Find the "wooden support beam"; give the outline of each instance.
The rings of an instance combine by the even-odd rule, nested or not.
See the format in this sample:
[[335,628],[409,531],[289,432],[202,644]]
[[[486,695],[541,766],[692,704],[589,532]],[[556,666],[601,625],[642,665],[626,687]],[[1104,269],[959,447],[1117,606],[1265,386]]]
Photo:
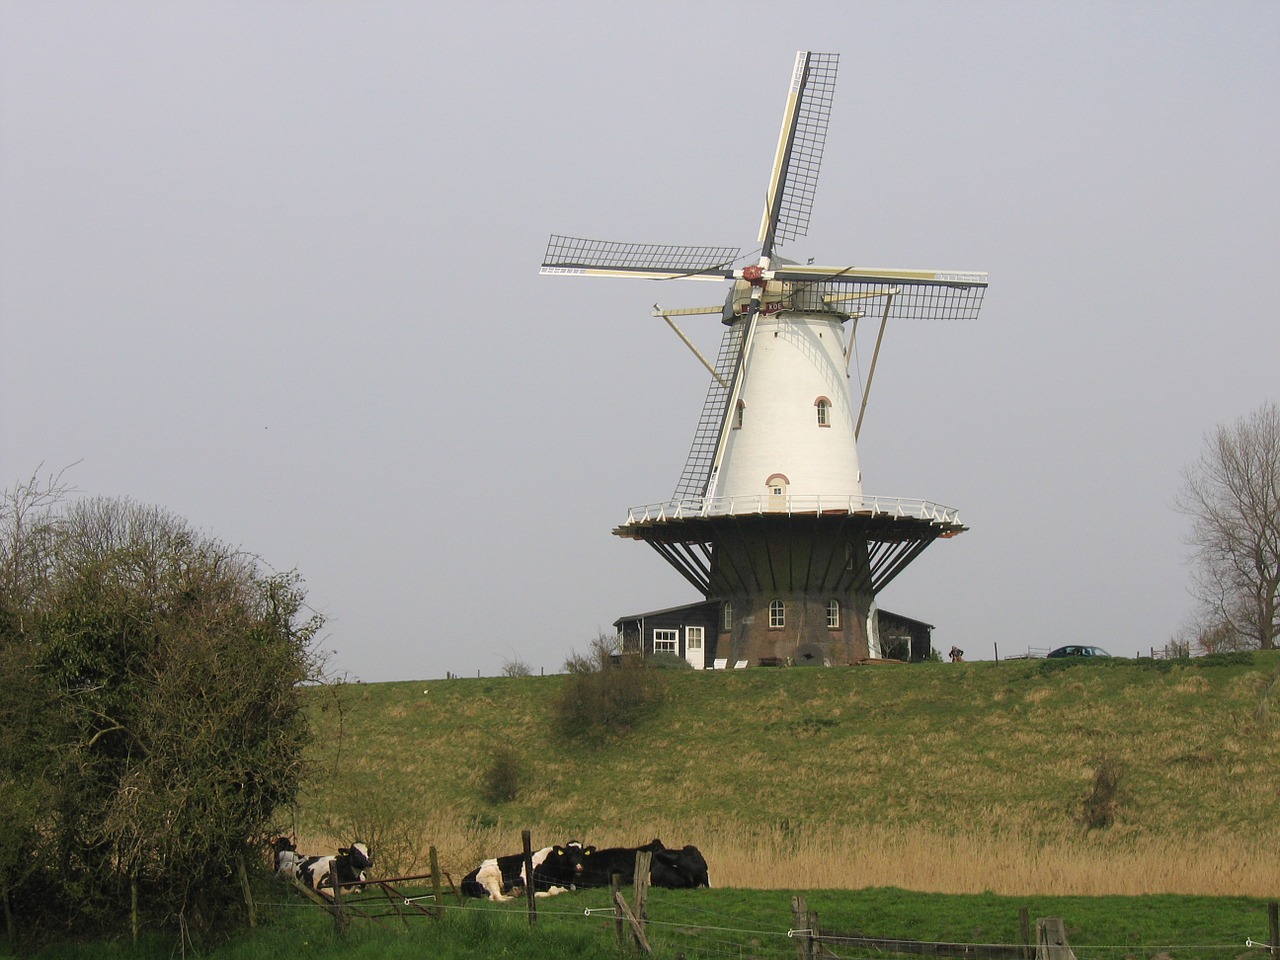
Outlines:
[[625,920],[629,925],[637,945],[647,954],[652,954],[652,950],[648,943],[642,926],[627,905],[620,892],[616,892],[614,896],[615,904]]
[[1037,945],[1036,960],[1077,960],[1067,941],[1063,918],[1037,918]]

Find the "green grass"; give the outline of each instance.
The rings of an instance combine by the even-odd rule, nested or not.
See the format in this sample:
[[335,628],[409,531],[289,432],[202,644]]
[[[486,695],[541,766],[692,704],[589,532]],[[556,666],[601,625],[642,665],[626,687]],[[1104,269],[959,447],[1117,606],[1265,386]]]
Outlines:
[[[1172,851],[1210,847],[1222,838],[1266,852],[1280,811],[1274,776],[1280,765],[1280,734],[1268,709],[1280,653],[1173,664],[1133,661],[889,665],[825,670],[665,671],[661,705],[627,735],[566,740],[557,734],[549,707],[565,677],[436,680],[317,689],[310,695],[321,738],[312,754],[314,770],[292,824],[304,838],[374,836],[381,872],[420,867],[403,861],[433,843],[456,880],[482,856],[518,849],[520,827],[535,825],[541,838],[640,843],[655,823],[673,828],[667,842],[755,847],[766,855],[821,848],[826,831],[965,833],[961,859],[987,845],[1001,857],[1035,850],[1049,871],[1059,868],[1051,854],[1066,839],[1085,852],[1122,850],[1161,837]],[[866,864],[837,858],[833,881],[773,883],[764,866],[751,883],[697,891],[651,891],[649,933],[660,958],[790,960],[795,954],[789,897],[803,891],[826,932],[958,942],[1019,942],[1019,908],[1037,916],[1061,916],[1081,960],[1260,958],[1243,943],[1268,938],[1265,901],[1237,896],[1043,896],[1029,883],[1019,895],[895,889],[866,882]],[[442,923],[415,918],[409,930],[356,925],[340,940],[328,915],[274,884],[263,894],[260,927],[223,945],[186,945],[212,960],[252,958],[595,957],[615,955],[613,921],[584,909],[607,907],[606,893],[586,890],[540,902],[537,928],[530,932],[519,903],[454,906]],[[1104,758],[1122,768],[1115,826],[1091,832],[1078,823],[1083,803]],[[65,947],[40,957],[165,958],[185,953],[173,936],[150,935],[138,951],[126,944]],[[486,765],[501,753],[519,770],[515,800],[485,801]],[[1280,890],[1274,856],[1264,856],[1261,890]],[[981,875],[999,879],[1008,864],[995,860]]]
[[[473,825],[547,823],[584,836],[604,827],[652,821],[845,822],[976,826],[1051,837],[1074,825],[1099,763],[1108,757],[1124,769],[1114,835],[1199,836],[1215,832],[1250,832],[1280,816],[1280,798],[1271,779],[1280,765],[1280,735],[1265,708],[1267,683],[1280,671],[1280,655],[1269,653],[1207,666],[1115,660],[1099,662],[1028,661],[898,665],[820,670],[767,669],[721,672],[664,671],[665,693],[661,707],[627,737],[564,741],[556,735],[547,708],[565,677],[436,680],[343,687],[341,712],[329,692],[316,694],[316,715],[324,737],[313,754],[320,775],[307,790],[298,812],[304,830],[383,806],[422,811],[431,821]],[[484,770],[500,745],[518,758],[522,778],[515,800],[497,805],[483,801]]]
[[[1069,942],[1081,958],[1120,960],[1130,957],[1166,957],[1170,960],[1220,960],[1265,957],[1264,951],[1244,949],[1246,939],[1267,939],[1267,914],[1263,901],[1229,897],[1001,897],[993,895],[933,895],[886,888],[851,891],[805,891],[823,933],[966,943],[1020,943],[1019,910],[1026,907],[1031,919],[1048,916],[1064,917]],[[586,908],[606,907],[608,897],[604,891],[583,891],[539,902],[537,924],[530,929],[522,900],[504,904],[475,903],[451,909],[442,923],[419,917],[408,925],[355,923],[340,938],[331,919],[316,907],[278,905],[262,926],[221,945],[187,945],[186,953],[214,960],[282,960],[303,957],[319,960],[390,960],[427,957],[438,959],[489,957],[571,960],[635,954],[617,949],[612,918],[606,914],[585,915]],[[753,957],[762,960],[792,960],[796,941],[786,935],[793,926],[790,891],[703,890],[699,891],[652,891],[650,895],[647,934],[658,958],[697,960]],[[103,960],[164,960],[183,953],[173,937],[151,936],[137,950],[127,944],[63,947],[38,954],[39,960],[91,957]],[[840,957],[858,954],[835,943],[830,948]]]

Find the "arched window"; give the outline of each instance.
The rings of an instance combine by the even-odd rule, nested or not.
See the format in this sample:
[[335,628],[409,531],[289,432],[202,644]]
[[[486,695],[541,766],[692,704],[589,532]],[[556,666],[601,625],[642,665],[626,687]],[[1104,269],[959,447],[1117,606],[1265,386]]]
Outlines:
[[827,623],[828,629],[836,630],[840,628],[840,620],[841,606],[839,601],[833,598],[828,601],[827,614]]
[[733,429],[740,429],[743,425],[745,404],[742,400],[738,400],[736,404],[733,422]]
[[727,599],[723,604],[723,630],[728,631],[732,629],[733,625],[733,602]]
[[766,485],[769,495],[774,496],[785,496],[789,482],[788,478],[784,475],[775,473],[766,480]]
[[777,599],[770,601],[769,610],[769,625],[771,629],[779,629],[785,627],[785,605],[783,601]]
[[831,401],[827,398],[823,396],[816,398],[815,404],[818,427],[829,427],[831,423],[830,413],[831,409]]

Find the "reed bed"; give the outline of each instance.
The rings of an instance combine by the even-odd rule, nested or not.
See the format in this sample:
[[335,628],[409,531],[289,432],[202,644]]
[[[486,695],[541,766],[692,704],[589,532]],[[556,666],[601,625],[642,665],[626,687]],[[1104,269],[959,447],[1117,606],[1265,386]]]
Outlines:
[[[530,829],[534,847],[575,839],[598,846],[637,845],[659,836],[669,847],[695,843],[708,860],[713,885],[727,888],[801,890],[895,887],[925,893],[1079,896],[1182,894],[1186,895],[1272,897],[1280,886],[1280,866],[1271,850],[1254,838],[1220,833],[1191,840],[1132,836],[1121,839],[1078,833],[1039,836],[936,831],[918,826],[863,826],[840,824],[800,826],[655,821],[628,828],[583,831],[552,824],[470,826],[446,819],[435,822],[415,848],[392,847],[379,858],[379,874],[424,871],[430,845],[436,846],[442,867],[456,882],[485,857],[520,851],[522,827]],[[338,843],[340,838],[318,833],[305,836],[304,848],[323,850]]]

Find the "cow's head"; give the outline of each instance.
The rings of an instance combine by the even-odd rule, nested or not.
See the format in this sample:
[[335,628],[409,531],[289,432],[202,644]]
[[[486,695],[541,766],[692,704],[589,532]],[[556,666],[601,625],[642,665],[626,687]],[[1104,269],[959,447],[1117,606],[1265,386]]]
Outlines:
[[585,846],[578,841],[572,840],[566,844],[564,853],[570,873],[575,879],[581,876],[585,868],[585,859],[597,849],[593,846]]
[[366,845],[361,842],[355,842],[348,848],[339,848],[338,855],[346,857],[353,868],[358,871],[368,869],[374,865]]

